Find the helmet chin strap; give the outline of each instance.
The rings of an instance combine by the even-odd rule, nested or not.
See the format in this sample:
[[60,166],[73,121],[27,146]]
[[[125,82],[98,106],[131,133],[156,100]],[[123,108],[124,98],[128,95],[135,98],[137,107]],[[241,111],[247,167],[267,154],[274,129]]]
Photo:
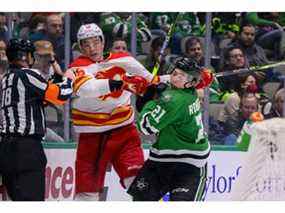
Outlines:
[[185,82],[184,87],[185,88],[189,88],[193,87],[194,88],[198,83],[196,79],[194,80],[193,78],[191,81]]
[[188,83],[187,81],[184,85],[184,88],[189,88],[194,86],[187,86],[192,83],[188,81]]
[[[195,77],[191,76],[188,75],[188,80],[189,81],[185,82],[184,87],[185,88],[195,87],[195,85],[193,85],[195,81],[196,85],[198,82],[196,82],[200,80]],[[191,86],[189,86],[190,83]]]
[[29,52],[28,54],[28,58],[26,59],[28,59],[28,63],[30,68],[34,65],[35,61],[35,59],[33,55]]

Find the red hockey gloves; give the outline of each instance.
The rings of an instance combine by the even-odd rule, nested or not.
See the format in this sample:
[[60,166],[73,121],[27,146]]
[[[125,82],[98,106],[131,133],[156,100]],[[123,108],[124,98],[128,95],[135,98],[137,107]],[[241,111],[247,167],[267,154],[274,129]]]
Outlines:
[[201,79],[199,83],[196,87],[196,89],[204,89],[206,87],[210,86],[214,79],[214,75],[213,74],[210,70],[206,69],[203,69],[201,72]]
[[146,90],[149,83],[148,82],[146,79],[140,76],[128,76],[124,75],[122,78],[123,82],[124,82],[123,89],[127,90],[137,95],[143,95]]

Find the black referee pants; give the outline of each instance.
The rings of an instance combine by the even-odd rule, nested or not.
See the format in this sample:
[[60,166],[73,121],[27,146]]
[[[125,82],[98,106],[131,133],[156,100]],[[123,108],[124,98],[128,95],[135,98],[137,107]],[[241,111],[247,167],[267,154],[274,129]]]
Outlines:
[[3,182],[7,190],[9,197],[14,201],[44,201],[45,191],[45,169],[47,161],[41,142],[41,137],[31,136],[25,136],[5,135],[2,139],[0,151],[0,158]]

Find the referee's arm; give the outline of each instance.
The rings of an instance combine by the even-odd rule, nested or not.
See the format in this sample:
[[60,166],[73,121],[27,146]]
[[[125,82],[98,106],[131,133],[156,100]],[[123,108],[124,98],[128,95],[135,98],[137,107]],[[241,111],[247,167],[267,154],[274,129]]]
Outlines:
[[74,82],[70,79],[65,77],[63,77],[63,81],[59,83],[53,83],[49,81],[48,82],[35,70],[25,70],[25,73],[29,82],[32,86],[36,93],[42,97],[44,101],[57,105],[63,105],[67,99],[68,100],[70,98],[73,92],[72,83]]
[[72,84],[72,80],[68,78],[64,77],[63,78],[63,82],[59,83],[54,83],[48,82],[48,85],[46,90],[44,99],[48,102],[57,105],[63,105],[71,96],[73,92]]

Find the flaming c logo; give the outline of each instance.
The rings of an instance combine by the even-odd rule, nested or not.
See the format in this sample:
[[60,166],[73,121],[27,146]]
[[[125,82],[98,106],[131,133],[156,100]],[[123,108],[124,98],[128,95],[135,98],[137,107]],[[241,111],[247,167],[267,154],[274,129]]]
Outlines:
[[[95,74],[95,77],[98,79],[107,79],[118,80],[122,80],[122,76],[126,74],[125,70],[119,67],[113,67],[115,66],[108,68],[104,70],[100,71]],[[116,91],[103,96],[98,97],[102,100],[106,100],[108,98],[117,98],[121,96],[123,92],[123,90],[118,90],[120,91]]]

